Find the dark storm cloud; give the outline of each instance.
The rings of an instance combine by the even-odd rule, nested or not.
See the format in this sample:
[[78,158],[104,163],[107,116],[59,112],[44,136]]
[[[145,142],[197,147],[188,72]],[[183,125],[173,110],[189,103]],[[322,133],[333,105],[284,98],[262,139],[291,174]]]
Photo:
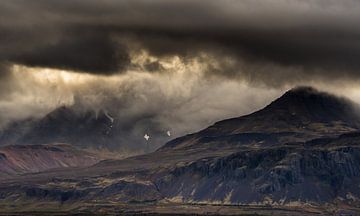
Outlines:
[[[267,71],[273,69],[267,65],[276,65],[277,69],[292,67],[301,68],[299,76],[311,79],[315,76],[333,79],[338,78],[359,78],[360,60],[360,28],[355,26],[360,18],[360,2],[351,0],[339,1],[290,0],[266,1],[255,0],[251,1],[179,0],[172,1],[158,0],[149,1],[143,0],[122,1],[108,0],[101,1],[89,0],[62,1],[48,0],[5,0],[0,3],[0,60],[33,66],[61,68],[100,74],[111,74],[125,69],[130,65],[129,48],[130,42],[158,57],[176,55],[186,58],[195,57],[200,51],[217,55],[220,66],[224,57],[229,56],[247,64],[245,74],[253,79],[267,80],[268,74],[273,73],[281,83],[285,83],[293,71],[288,69],[281,71]],[[211,72],[229,76],[236,76],[241,65],[235,63],[230,66],[224,64],[224,69]],[[150,71],[158,69],[159,65],[155,63],[148,65]]]
[[47,45],[43,47],[26,52],[14,54],[10,59],[12,61],[30,66],[49,67],[97,73],[105,73],[103,74],[113,73],[126,68],[126,66],[129,62],[129,58],[125,47],[111,41],[108,35],[103,33],[99,33],[93,30],[83,29],[79,30],[69,29],[59,40],[52,44]]
[[5,63],[0,63],[0,98],[5,99],[6,99],[9,93],[13,88],[13,76],[11,72],[9,64]]

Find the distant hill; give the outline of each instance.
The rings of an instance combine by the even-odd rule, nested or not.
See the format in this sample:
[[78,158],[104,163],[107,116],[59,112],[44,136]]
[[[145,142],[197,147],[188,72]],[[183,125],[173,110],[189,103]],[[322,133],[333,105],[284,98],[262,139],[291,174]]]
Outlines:
[[16,121],[11,124],[1,132],[0,141],[1,145],[17,145],[59,143],[68,143],[78,147],[87,148],[102,148],[106,144],[111,145],[112,142],[109,142],[113,136],[112,131],[113,118],[107,116],[103,110],[98,113],[94,111],[89,111],[85,110],[77,111],[73,108],[64,106],[56,109],[40,119],[28,119],[21,121]]
[[145,133],[141,131],[147,129],[151,135],[151,152],[170,139],[164,128],[156,125],[152,128],[147,126],[154,124],[140,118],[129,119],[125,119],[117,112],[112,113],[105,110],[95,110],[90,107],[82,107],[74,106],[63,106],[59,107],[42,117],[13,121],[0,130],[0,146],[11,145],[34,145],[54,143],[66,143],[82,149],[88,149],[104,151],[115,152],[122,156],[140,154],[145,152],[147,145],[143,137]]
[[0,177],[19,175],[21,174],[39,172],[56,168],[77,167],[85,167],[90,166],[98,162],[100,158],[94,154],[79,150],[69,145],[63,144],[57,144],[53,145],[34,145],[8,146],[0,148]]

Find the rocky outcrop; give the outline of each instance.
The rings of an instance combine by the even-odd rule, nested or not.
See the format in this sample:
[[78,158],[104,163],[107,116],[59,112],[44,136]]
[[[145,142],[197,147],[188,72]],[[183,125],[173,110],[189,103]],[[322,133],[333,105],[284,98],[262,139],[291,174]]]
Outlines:
[[360,147],[342,147],[327,149],[320,148],[308,149],[297,147],[280,147],[267,149],[244,151],[225,157],[199,160],[174,169],[157,182],[160,191],[168,197],[179,197],[186,202],[201,202],[205,201],[227,203],[241,203],[245,204],[256,203],[262,203],[270,197],[272,202],[283,203],[289,203],[297,201],[319,203],[331,202],[338,197],[346,198],[346,194],[351,192],[353,196],[360,197],[359,181],[360,177]]
[[163,198],[153,183],[149,181],[139,181],[127,179],[110,179],[97,178],[95,179],[89,179],[85,185],[84,180],[80,181],[67,179],[54,179],[45,185],[25,185],[21,184],[17,185],[16,184],[10,187],[0,187],[0,201],[9,201],[9,202],[22,200],[51,201],[70,204],[74,202],[84,201],[101,202],[138,203],[144,203],[158,201]]

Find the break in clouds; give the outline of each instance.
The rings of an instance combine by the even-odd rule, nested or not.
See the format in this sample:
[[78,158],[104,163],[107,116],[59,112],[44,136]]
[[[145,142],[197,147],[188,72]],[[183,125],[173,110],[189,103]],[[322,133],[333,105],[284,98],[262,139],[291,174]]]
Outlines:
[[134,137],[141,139],[145,131],[153,130],[154,134],[170,132],[175,136],[199,130],[217,120],[249,113],[264,106],[287,89],[296,85],[312,85],[330,91],[340,93],[360,102],[356,83],[360,77],[360,29],[357,24],[360,19],[360,2],[355,0],[334,1],[330,0],[227,0],[223,1],[207,0],[119,0],[86,0],[59,1],[55,0],[3,0],[0,4],[0,123],[2,127],[13,120],[42,116],[56,108],[63,105],[106,111],[113,114],[127,129],[129,140]]

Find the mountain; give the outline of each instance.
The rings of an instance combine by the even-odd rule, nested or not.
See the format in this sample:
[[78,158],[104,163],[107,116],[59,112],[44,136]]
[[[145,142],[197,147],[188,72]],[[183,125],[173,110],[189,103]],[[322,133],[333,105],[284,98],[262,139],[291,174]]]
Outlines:
[[74,167],[83,167],[90,166],[100,161],[100,158],[93,154],[76,149],[70,145],[62,144],[55,144],[53,145],[36,145],[8,146],[0,148],[0,177],[6,177],[28,173],[34,173],[57,168]]
[[180,137],[167,143],[155,152],[119,160],[106,160],[86,168],[65,168],[17,177],[0,183],[0,204],[11,213],[25,207],[28,211],[39,210],[38,202],[47,204],[47,209],[56,212],[69,210],[81,214],[92,213],[129,214],[224,214],[233,215],[237,214],[258,215],[360,215],[360,142],[359,119],[356,105],[346,99],[336,97],[305,86],[291,90],[261,110],[245,116],[221,121],[196,133]]
[[[115,111],[111,112],[104,110],[100,110],[96,111],[90,107],[86,107],[78,105],[71,106],[62,106],[39,118],[31,118],[12,122],[0,130],[0,146],[11,145],[34,145],[54,143],[67,143],[81,149],[116,153],[120,156],[134,155],[143,153],[148,146],[143,137],[146,130],[153,135],[151,139],[152,145],[150,150],[155,150],[162,143],[170,139],[161,125],[152,122],[148,119],[142,120],[141,117],[125,117]],[[152,127],[147,126],[152,124]]]
[[112,128],[113,119],[103,111],[97,113],[94,111],[77,111],[73,108],[63,106],[56,109],[40,119],[28,119],[21,121],[16,121],[9,125],[6,129],[2,131],[0,138],[2,145],[42,144],[55,143],[70,143],[81,148],[91,148],[89,147],[99,148],[104,147],[105,144],[111,144]]
[[360,127],[360,118],[355,109],[355,105],[350,101],[322,92],[310,87],[298,87],[287,92],[281,97],[270,104],[261,110],[249,115],[238,118],[229,119],[217,123],[203,132],[204,134],[209,133],[214,135],[218,134],[230,134],[256,132],[265,132],[272,133],[287,132],[318,133],[325,134],[338,133]]
[[340,98],[317,90],[311,87],[298,87],[287,92],[282,96],[264,108],[249,115],[244,116],[221,121],[197,133],[176,139],[166,144],[162,149],[173,148],[183,148],[202,143],[206,144],[213,143],[229,144],[233,145],[246,144],[261,146],[277,145],[292,142],[301,142],[320,137],[336,136],[345,133],[357,131],[360,127],[360,118],[358,105],[344,98]]

